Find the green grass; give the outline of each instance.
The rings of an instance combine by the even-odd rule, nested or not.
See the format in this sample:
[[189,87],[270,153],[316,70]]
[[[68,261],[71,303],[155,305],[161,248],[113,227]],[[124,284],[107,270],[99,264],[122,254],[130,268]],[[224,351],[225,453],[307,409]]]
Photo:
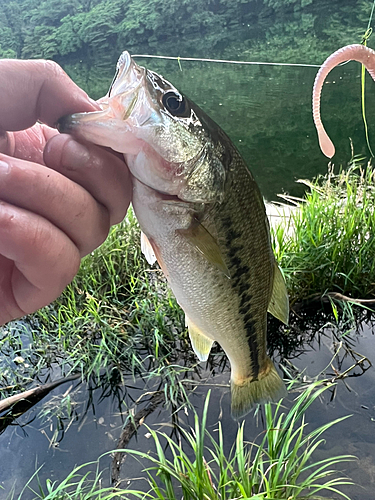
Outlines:
[[338,292],[352,298],[374,298],[375,285],[375,173],[371,167],[361,168],[354,165],[346,171],[341,171],[336,175],[331,169],[327,175],[319,177],[312,182],[302,181],[308,188],[305,198],[297,201],[297,210],[291,215],[291,225],[294,229],[293,235],[287,236],[285,227],[280,226],[272,232],[277,259],[285,275],[288,289],[292,303],[307,299],[317,295],[322,296],[328,292]]
[[[83,261],[78,275],[73,282],[55,302],[27,319],[26,323],[12,322],[0,331],[0,350],[3,355],[0,361],[0,397],[5,397],[27,386],[38,376],[42,379],[52,365],[58,364],[64,374],[80,371],[83,379],[105,377],[109,380],[131,374],[144,374],[148,380],[159,377],[166,393],[166,400],[176,403],[185,395],[179,380],[183,378],[185,368],[194,370],[197,363],[187,338],[183,313],[174,299],[160,270],[148,266],[140,252],[140,232],[134,213],[130,210],[125,220],[112,229],[105,243]],[[311,182],[303,181],[308,187],[305,200],[298,200],[298,208],[291,216],[293,234],[288,234],[282,225],[271,232],[276,255],[285,275],[292,308],[296,303],[325,295],[329,292],[339,292],[353,298],[373,298],[375,289],[375,202],[374,171],[368,166],[365,170],[354,166],[335,175],[332,171]],[[331,308],[336,320],[342,315],[354,322],[353,308],[347,303],[340,310],[332,299]],[[26,361],[17,365],[12,360],[19,355]]]
[[[169,290],[160,270],[150,268],[141,255],[139,227],[131,209],[125,220],[112,229],[105,243],[98,249],[83,260],[79,273],[73,282],[53,304],[26,318],[26,322],[12,322],[0,331],[0,348],[3,355],[0,362],[0,374],[2,385],[10,388],[3,394],[8,395],[30,382],[37,376],[47,372],[53,364],[58,364],[65,375],[71,372],[81,372],[82,378],[87,380],[93,376],[97,378],[106,374],[110,379],[114,369],[118,375],[128,374],[153,373],[156,369],[156,376],[169,377],[168,367],[178,360],[175,343],[177,335],[181,342],[186,342],[183,314]],[[12,361],[17,354],[26,360],[17,366]]]
[[[146,453],[135,450],[122,450],[142,460],[142,465],[150,463],[143,472],[148,479],[149,487],[147,493],[135,490],[105,488],[101,486],[101,476],[98,459],[96,470],[92,479],[89,473],[83,474],[83,468],[92,464],[76,467],[61,483],[48,480],[43,487],[39,481],[38,489],[33,489],[35,495],[32,499],[65,500],[78,500],[121,498],[140,498],[156,500],[231,500],[237,499],[260,500],[303,500],[327,498],[333,494],[349,499],[340,487],[353,483],[346,477],[339,476],[336,466],[356,458],[347,454],[314,461],[314,453],[324,442],[323,434],[347,417],[341,418],[307,432],[306,414],[311,404],[329,387],[318,383],[311,385],[296,398],[290,410],[285,410],[282,402],[276,405],[265,404],[265,430],[261,433],[258,442],[247,443],[244,439],[244,425],[239,426],[229,457],[224,454],[224,435],[219,421],[215,436],[206,429],[207,416],[209,409],[209,393],[206,399],[201,418],[196,412],[194,429],[182,430],[183,447],[164,433],[150,430],[156,451],[152,453]],[[31,490],[33,477],[16,500],[21,500],[24,492]]]

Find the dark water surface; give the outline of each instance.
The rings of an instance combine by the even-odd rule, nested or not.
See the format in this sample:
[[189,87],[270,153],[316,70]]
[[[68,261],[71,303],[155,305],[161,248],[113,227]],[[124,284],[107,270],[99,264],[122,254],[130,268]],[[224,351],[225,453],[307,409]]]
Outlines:
[[[43,483],[49,477],[52,481],[64,479],[73,466],[95,460],[101,455],[115,448],[123,427],[126,416],[126,406],[121,403],[114,394],[99,387],[95,389],[74,382],[57,389],[25,415],[21,417],[0,436],[0,485],[5,489],[0,498],[5,499],[13,486],[18,494],[37,468],[42,467],[38,474]],[[371,366],[364,374],[358,366],[349,373],[349,377],[344,380],[339,380],[335,391],[329,390],[311,406],[306,415],[307,432],[330,421],[348,415],[352,417],[336,425],[324,434],[325,444],[318,449],[314,456],[316,461],[337,455],[350,454],[359,457],[357,461],[338,465],[339,469],[354,480],[357,485],[342,488],[354,500],[373,500],[375,483],[375,369]],[[295,350],[290,361],[282,360],[281,365],[297,373],[306,383],[323,378],[332,379],[337,372],[342,373],[355,363],[332,335],[333,330],[327,327],[315,333],[314,337],[302,347]],[[223,372],[216,369],[214,376],[203,364],[197,386],[190,394],[192,403],[200,415],[207,390],[212,390],[207,428],[214,436],[219,418],[223,426],[225,451],[229,452],[235,440],[238,424],[230,416],[229,370],[225,367]],[[372,324],[362,323],[358,331],[348,332],[345,340],[356,353],[367,356],[370,362],[375,363],[374,337]],[[143,466],[128,456],[121,471],[122,486],[145,488]],[[57,431],[57,419],[46,413],[56,407],[63,396],[70,389],[75,418],[65,418],[65,432]],[[146,419],[147,426],[170,435],[173,431],[170,409],[160,407]],[[129,407],[143,393],[154,388],[145,386],[142,380],[135,381],[130,378],[125,381],[128,390],[122,392],[123,400]],[[264,431],[262,412],[255,415],[252,411],[246,418],[245,440],[252,442]],[[154,443],[143,425],[137,435],[130,440],[129,448],[145,451],[155,451]],[[110,484],[111,456],[104,456],[100,462],[103,486]],[[193,411],[182,409],[178,415],[179,424],[185,427],[194,425]],[[284,402],[286,408],[290,407],[298,392],[292,391]],[[23,499],[33,498],[32,493],[25,491]],[[94,470],[97,466],[93,465],[84,470]],[[186,444],[182,441],[185,451],[190,453]],[[118,409],[122,405],[123,415]]]

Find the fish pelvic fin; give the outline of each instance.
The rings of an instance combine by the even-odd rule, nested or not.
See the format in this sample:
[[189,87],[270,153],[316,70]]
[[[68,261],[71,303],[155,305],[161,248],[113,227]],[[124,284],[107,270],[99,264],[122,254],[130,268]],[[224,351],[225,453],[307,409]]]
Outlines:
[[266,369],[261,372],[257,381],[250,377],[242,382],[237,384],[233,379],[231,382],[231,396],[232,400],[231,407],[231,411],[233,419],[238,419],[245,416],[251,409],[256,404],[271,402],[276,402],[287,395],[287,392],[284,383],[277,372],[275,367],[271,359],[267,357],[266,362]]
[[150,265],[153,265],[156,261],[157,259],[151,244],[149,240],[145,234],[141,230],[141,250],[147,261]]
[[268,312],[288,326],[289,316],[289,300],[284,278],[278,265],[275,260],[274,265],[274,274],[272,295],[268,307]]
[[195,326],[193,322],[186,316],[185,321],[188,328],[190,338],[193,349],[200,361],[207,361],[212,345],[214,341],[201,332],[199,328]]

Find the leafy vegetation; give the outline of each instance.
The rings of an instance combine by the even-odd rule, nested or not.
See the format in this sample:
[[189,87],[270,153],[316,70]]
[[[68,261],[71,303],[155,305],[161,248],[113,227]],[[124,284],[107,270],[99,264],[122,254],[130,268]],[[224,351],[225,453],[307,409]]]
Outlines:
[[[182,55],[206,56],[208,45],[215,54],[224,52],[228,44],[242,43],[243,48],[249,49],[249,32],[256,30],[259,40],[266,44],[272,39],[272,46],[282,38],[284,47],[288,37],[301,40],[308,31],[310,36],[321,35],[352,38],[358,35],[356,22],[368,16],[368,2],[361,0],[354,2],[347,0],[335,1],[325,5],[325,22],[320,26],[315,26],[316,13],[320,6],[319,0],[246,0],[239,2],[224,0],[177,2],[173,0],[66,0],[62,2],[55,0],[45,0],[36,4],[34,0],[1,0],[0,33],[1,57],[11,54],[17,57],[27,57],[61,58],[74,56],[77,61],[88,58],[95,64],[111,61],[125,48],[131,51],[149,49],[153,52],[176,50]],[[294,13],[295,23],[284,25],[285,17]],[[309,48],[309,55],[313,56],[308,38],[304,46]],[[346,21],[341,23],[343,16]]]
[[[297,398],[289,411],[283,410],[282,401],[274,407],[269,404],[265,404],[265,430],[259,442],[248,443],[244,442],[244,425],[239,426],[229,457],[225,456],[223,431],[219,421],[217,436],[213,436],[206,428],[207,414],[209,410],[209,393],[200,418],[196,412],[194,429],[181,431],[186,445],[177,444],[167,434],[149,429],[156,448],[156,454],[132,450],[122,450],[140,459],[145,464],[150,490],[146,493],[133,489],[106,488],[100,485],[100,471],[98,462],[95,478],[91,479],[89,473],[81,474],[85,465],[77,467],[61,482],[47,481],[45,486],[39,483],[38,492],[34,490],[33,500],[42,499],[49,500],[78,499],[82,500],[120,498],[167,499],[200,500],[204,499],[217,500],[245,499],[252,500],[276,500],[319,499],[321,493],[336,494],[349,500],[340,487],[353,483],[348,478],[338,476],[336,465],[356,459],[349,455],[329,457],[314,462],[314,453],[325,441],[321,435],[347,417],[340,418],[306,433],[306,414],[310,406],[328,387],[315,383],[305,389]],[[32,478],[18,499],[31,487]]]
[[364,169],[354,165],[350,169],[335,174],[331,168],[326,176],[319,176],[314,182],[302,181],[309,189],[304,200],[285,198],[297,203],[296,209],[292,211],[289,226],[280,225],[273,233],[277,257],[286,276],[288,289],[293,302],[324,295],[329,292],[337,292],[355,299],[365,299],[374,297],[375,269],[373,257],[375,250],[375,205],[374,170],[369,166]]

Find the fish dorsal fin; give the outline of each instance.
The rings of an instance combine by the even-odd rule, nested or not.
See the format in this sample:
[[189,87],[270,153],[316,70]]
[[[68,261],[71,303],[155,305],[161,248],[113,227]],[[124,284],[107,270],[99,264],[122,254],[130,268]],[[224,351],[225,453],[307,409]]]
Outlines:
[[230,279],[230,273],[225,263],[219,246],[216,240],[206,228],[198,221],[194,221],[188,229],[178,229],[177,232],[185,237],[189,243],[193,246],[214,266],[222,272]]
[[152,265],[157,261],[154,251],[150,242],[146,235],[141,230],[141,250],[147,261],[150,265]]
[[289,318],[289,300],[284,278],[275,260],[274,267],[274,274],[272,295],[268,307],[268,312],[281,321],[285,324],[288,324]]
[[200,361],[207,361],[212,345],[214,341],[202,333],[186,315],[185,317],[185,321],[188,328],[190,338],[193,349]]

